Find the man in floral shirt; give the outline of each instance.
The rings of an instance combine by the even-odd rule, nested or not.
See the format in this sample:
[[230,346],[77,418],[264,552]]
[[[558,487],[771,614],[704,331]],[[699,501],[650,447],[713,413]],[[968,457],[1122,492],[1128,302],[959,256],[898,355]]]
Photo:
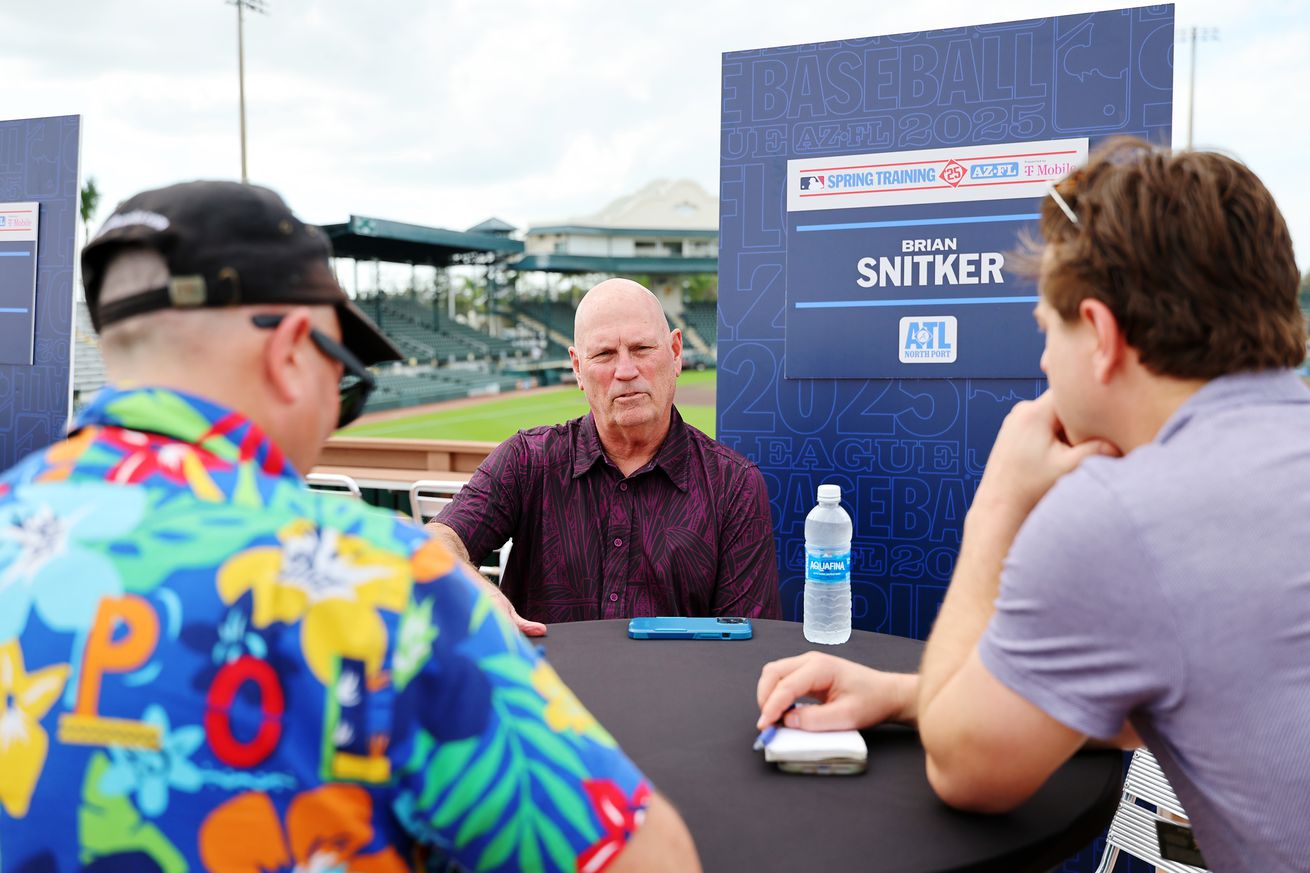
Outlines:
[[272,191],[233,183],[191,183],[141,194],[122,204],[82,255],[87,297],[113,383],[81,414],[67,440],[24,460],[0,479],[0,871],[213,871],[474,869],[581,870],[696,869],[695,853],[684,825],[551,669],[438,545],[414,525],[361,503],[306,491],[298,471],[311,468],[327,435],[361,410],[372,381],[363,365],[397,357],[394,348],[345,297],[328,268],[328,245],[317,229],[301,224]]

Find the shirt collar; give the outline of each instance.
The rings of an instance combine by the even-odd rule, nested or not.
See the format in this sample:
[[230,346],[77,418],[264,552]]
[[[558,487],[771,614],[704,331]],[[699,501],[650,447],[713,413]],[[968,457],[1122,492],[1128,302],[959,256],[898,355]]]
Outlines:
[[1209,381],[1184,402],[1164,424],[1157,435],[1156,442],[1165,443],[1196,416],[1208,410],[1237,407],[1254,404],[1283,403],[1310,403],[1310,392],[1295,370],[1278,369],[1228,374]]
[[[673,484],[681,491],[686,492],[688,488],[688,456],[690,445],[690,438],[687,427],[675,405],[671,410],[670,429],[664,441],[651,461],[633,474],[635,476],[657,467],[663,470]],[[575,479],[585,474],[599,461],[613,465],[604,452],[592,414],[589,412],[582,420],[574,450],[573,475]]]
[[197,446],[218,457],[239,464],[253,461],[267,474],[299,481],[301,476],[282,452],[257,425],[241,413],[195,395],[164,388],[107,386],[95,395],[89,404],[76,417],[70,430],[70,436],[87,427],[108,426],[160,435]]

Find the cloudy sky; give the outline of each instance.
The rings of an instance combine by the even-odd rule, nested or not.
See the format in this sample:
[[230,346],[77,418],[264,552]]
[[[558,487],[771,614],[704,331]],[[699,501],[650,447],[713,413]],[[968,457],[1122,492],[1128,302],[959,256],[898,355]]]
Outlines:
[[[920,3],[881,3],[870,0],[622,0],[480,1],[468,0],[268,0],[269,15],[246,15],[246,62],[250,180],[277,188],[305,219],[321,223],[342,221],[352,213],[462,229],[494,214],[520,226],[586,213],[659,177],[690,177],[712,191],[717,189],[720,53],[1125,6],[1096,0],[937,0]],[[83,175],[94,175],[104,195],[101,221],[112,204],[139,190],[189,178],[236,178],[239,174],[235,8],[220,0],[50,0],[0,5],[0,31],[7,76],[0,117],[83,115]],[[1270,185],[1289,220],[1302,269],[1310,269],[1310,184],[1304,155],[1310,142],[1310,0],[1179,0],[1177,24],[1218,28],[1219,40],[1199,45],[1195,125],[1197,145],[1224,149],[1246,160]],[[1185,49],[1176,68],[1176,144],[1185,133],[1188,67]]]

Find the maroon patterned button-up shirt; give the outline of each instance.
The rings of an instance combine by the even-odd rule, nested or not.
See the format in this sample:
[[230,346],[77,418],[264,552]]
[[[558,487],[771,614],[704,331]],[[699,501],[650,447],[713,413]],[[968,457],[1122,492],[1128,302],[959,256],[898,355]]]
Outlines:
[[591,414],[562,424],[523,430],[500,445],[435,520],[452,528],[465,544],[475,565],[511,536],[513,543],[501,588],[523,617],[543,623],[659,615],[781,617],[775,547],[766,485],[757,465],[685,423],[674,407],[669,434],[652,461],[625,478],[604,453]]

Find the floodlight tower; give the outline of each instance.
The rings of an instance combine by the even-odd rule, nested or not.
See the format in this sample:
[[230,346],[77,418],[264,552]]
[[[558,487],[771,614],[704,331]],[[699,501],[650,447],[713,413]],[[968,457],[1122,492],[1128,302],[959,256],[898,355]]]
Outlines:
[[1187,140],[1186,149],[1191,150],[1193,146],[1193,127],[1196,78],[1196,61],[1197,53],[1196,46],[1199,41],[1218,41],[1219,28],[1201,28],[1193,26],[1189,28],[1183,28],[1179,33],[1178,42],[1187,42],[1191,44],[1190,61],[1190,72]]
[[237,7],[238,39],[239,82],[240,139],[241,155],[241,180],[243,184],[248,183],[247,165],[246,130],[244,88],[244,38],[243,34],[244,14],[245,9],[262,14],[267,14],[267,5],[266,0],[224,0],[229,4]]

